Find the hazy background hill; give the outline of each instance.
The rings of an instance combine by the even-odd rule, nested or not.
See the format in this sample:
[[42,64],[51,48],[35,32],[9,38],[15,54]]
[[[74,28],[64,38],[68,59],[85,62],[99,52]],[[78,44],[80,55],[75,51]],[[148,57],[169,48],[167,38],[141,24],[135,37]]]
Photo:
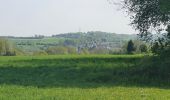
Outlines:
[[9,41],[11,41],[17,48],[21,49],[25,52],[33,52],[43,50],[47,50],[48,48],[55,47],[70,47],[76,49],[77,52],[81,52],[82,49],[86,49],[90,50],[97,49],[105,49],[110,50],[123,48],[121,47],[128,41],[132,39],[133,40],[137,39],[137,36],[134,34],[131,35],[127,34],[119,34],[111,33],[96,31],[90,31],[92,32],[81,33],[83,32],[72,33],[68,33],[58,34],[50,36],[36,35],[33,37],[15,37],[11,36],[7,37]]

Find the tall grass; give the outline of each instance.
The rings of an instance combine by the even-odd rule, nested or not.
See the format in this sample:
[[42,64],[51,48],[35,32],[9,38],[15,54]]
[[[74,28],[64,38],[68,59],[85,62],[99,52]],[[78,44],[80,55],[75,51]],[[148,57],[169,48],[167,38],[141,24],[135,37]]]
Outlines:
[[153,66],[149,62],[154,59],[149,58],[145,58],[145,60],[141,60],[145,56],[141,55],[57,55],[55,56],[27,56],[5,57],[0,57],[0,98],[7,99],[12,99],[13,97],[18,100],[21,99],[37,99],[71,100],[119,100],[125,99],[129,100],[136,99],[134,100],[151,99],[156,99],[158,100],[163,99],[168,100],[170,91],[170,84],[169,67],[162,68]]

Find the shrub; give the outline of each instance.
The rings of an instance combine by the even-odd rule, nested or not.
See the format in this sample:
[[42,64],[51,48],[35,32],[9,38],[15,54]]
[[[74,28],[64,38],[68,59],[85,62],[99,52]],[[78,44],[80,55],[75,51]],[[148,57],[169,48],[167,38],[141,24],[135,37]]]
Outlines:
[[134,44],[132,40],[131,40],[128,42],[127,49],[128,54],[132,54],[135,50],[135,48]]
[[12,44],[6,39],[0,38],[0,55],[5,56],[15,56],[16,55],[15,50]]
[[33,55],[39,56],[40,55],[47,55],[49,54],[45,51],[37,51],[33,52]]
[[49,47],[46,51],[47,53],[51,55],[54,54],[68,54],[68,51],[66,47],[59,46],[57,47]]
[[67,47],[67,50],[68,54],[76,54],[77,52],[76,53],[76,48],[72,47]]
[[92,48],[92,49],[88,51],[92,54],[109,54],[109,50],[104,48]]
[[148,49],[146,45],[145,44],[141,44],[139,47],[141,53],[142,52],[143,53],[148,51]]

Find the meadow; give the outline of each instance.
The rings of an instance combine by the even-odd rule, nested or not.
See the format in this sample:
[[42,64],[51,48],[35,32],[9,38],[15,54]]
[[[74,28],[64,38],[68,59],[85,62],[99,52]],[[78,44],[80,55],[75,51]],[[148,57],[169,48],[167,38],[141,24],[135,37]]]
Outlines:
[[[0,57],[0,99],[3,100],[170,100],[170,80],[169,67],[147,66],[147,60],[143,60],[144,56],[142,55],[55,55],[51,56],[28,56]],[[144,61],[146,64],[143,64]]]

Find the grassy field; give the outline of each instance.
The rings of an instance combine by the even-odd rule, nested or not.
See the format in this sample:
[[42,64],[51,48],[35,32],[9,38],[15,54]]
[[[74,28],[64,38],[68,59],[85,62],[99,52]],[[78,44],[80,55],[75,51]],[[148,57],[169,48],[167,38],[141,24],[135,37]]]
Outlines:
[[153,67],[155,66],[147,67],[141,65],[143,56],[141,55],[79,55],[60,55],[56,56],[27,56],[5,57],[0,57],[0,99],[3,100],[170,100],[170,76],[169,71],[167,67],[163,68]]

